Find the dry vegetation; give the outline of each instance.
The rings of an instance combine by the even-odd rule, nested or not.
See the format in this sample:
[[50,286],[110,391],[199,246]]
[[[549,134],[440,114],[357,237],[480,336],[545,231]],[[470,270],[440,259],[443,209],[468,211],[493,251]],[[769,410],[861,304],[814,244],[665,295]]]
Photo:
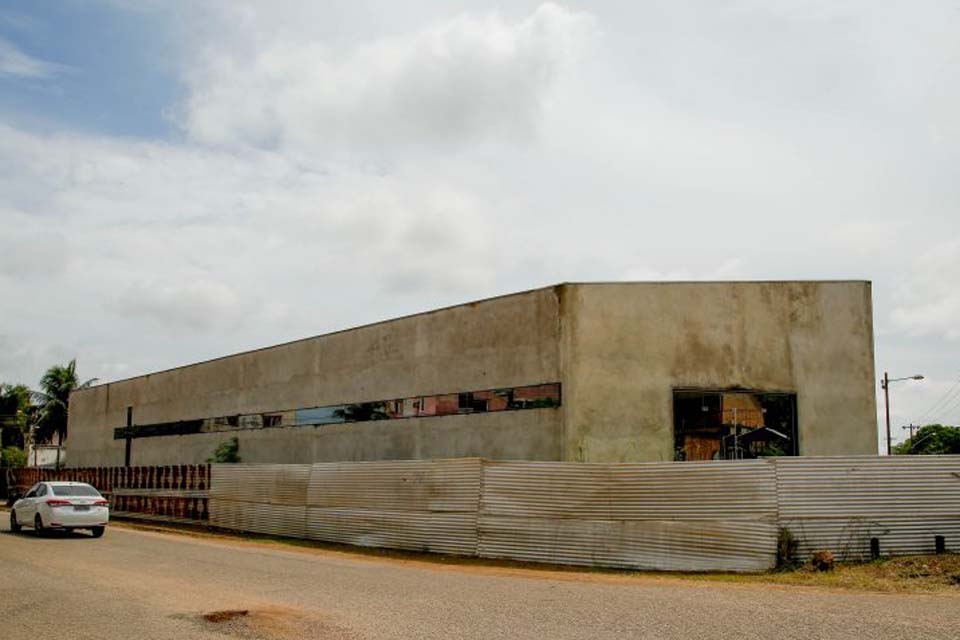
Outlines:
[[[807,565],[794,570],[780,571],[757,575],[737,576],[733,579],[742,582],[759,582],[789,585],[826,587],[888,592],[952,592],[960,595],[960,555],[952,554],[902,557],[855,564],[837,564],[834,570],[825,572],[817,571]],[[726,576],[709,576],[715,579],[722,579]]]
[[723,573],[675,573],[559,566],[409,552],[384,549],[362,548],[311,541],[199,529],[137,524],[125,521],[122,526],[228,540],[238,543],[263,544],[300,548],[306,552],[335,553],[408,562],[492,572],[547,573],[558,579],[601,579],[605,576],[616,579],[646,578],[725,582],[746,585],[774,584],[787,586],[828,588],[881,592],[960,594],[960,554],[927,555],[893,558],[864,563],[838,563],[833,571],[817,571],[809,563],[796,568],[757,574]]

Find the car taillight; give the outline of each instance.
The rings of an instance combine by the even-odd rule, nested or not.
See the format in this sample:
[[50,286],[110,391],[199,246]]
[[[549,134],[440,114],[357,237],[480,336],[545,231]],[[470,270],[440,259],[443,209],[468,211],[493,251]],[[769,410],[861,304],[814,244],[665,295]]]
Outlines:
[[102,500],[98,500],[93,503],[94,506],[99,506],[108,507],[109,505],[109,501],[104,499],[100,499]]
[[69,500],[57,499],[50,499],[45,502],[50,507],[69,506],[72,504]]

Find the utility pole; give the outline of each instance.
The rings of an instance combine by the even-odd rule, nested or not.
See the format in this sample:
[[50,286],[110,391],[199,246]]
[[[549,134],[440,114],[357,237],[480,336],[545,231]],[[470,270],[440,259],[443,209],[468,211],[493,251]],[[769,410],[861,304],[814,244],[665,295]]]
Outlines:
[[890,379],[886,370],[881,381],[881,386],[884,390],[885,402],[886,429],[887,443],[887,455],[892,455],[892,438],[890,420],[889,395],[889,383],[906,380],[923,380],[924,376],[920,374],[916,374],[912,376]]
[[884,391],[885,401],[886,432],[887,440],[887,455],[892,455],[892,441],[890,420],[889,397],[889,393],[888,389],[889,385],[889,381],[888,372],[885,371],[883,376],[882,387]]
[[911,424],[907,426],[903,426],[902,429],[909,430],[910,433],[909,438],[912,440],[914,433],[915,430],[920,428],[919,425],[915,425],[911,423]]

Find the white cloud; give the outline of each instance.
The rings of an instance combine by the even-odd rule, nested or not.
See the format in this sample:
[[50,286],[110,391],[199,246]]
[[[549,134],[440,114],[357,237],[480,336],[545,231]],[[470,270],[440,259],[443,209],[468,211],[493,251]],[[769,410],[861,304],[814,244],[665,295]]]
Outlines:
[[[401,3],[210,0],[142,4],[108,0],[156,23],[170,56],[163,63],[180,70],[184,102],[170,106],[184,128],[165,142],[65,131],[45,122],[43,134],[0,124],[0,298],[15,314],[0,312],[0,332],[25,349],[17,360],[0,360],[0,380],[39,378],[51,344],[65,344],[91,376],[129,375],[444,305],[566,280],[866,277],[874,281],[878,369],[924,373],[931,381],[956,379],[956,261],[958,183],[954,171],[960,160],[957,11],[930,3],[877,8],[864,0],[822,6],[800,0],[777,3],[590,3],[585,13],[538,1],[503,3],[499,13],[487,13],[482,1]],[[906,419],[921,407],[904,389],[894,408]]]
[[52,63],[33,57],[19,49],[15,44],[4,38],[0,37],[0,77],[5,75],[9,76],[29,78],[45,78],[55,74],[63,69],[62,65]]
[[[105,314],[130,331],[141,322],[147,331],[175,335],[186,329],[195,334],[272,330],[274,336],[290,325],[317,332],[316,310],[340,319],[351,310],[346,305],[331,309],[322,301],[336,290],[349,299],[352,287],[391,299],[487,292],[496,272],[492,239],[496,228],[485,219],[483,201],[470,191],[416,170],[385,176],[335,164],[316,170],[278,153],[253,151],[239,154],[188,146],[68,134],[31,134],[0,126],[0,165],[9,168],[0,183],[15,186],[0,203],[0,213],[10,229],[0,240],[0,291],[43,317],[65,307],[94,317]],[[30,290],[37,285],[61,295],[36,299]]]
[[114,303],[121,314],[140,315],[166,325],[195,330],[207,330],[214,327],[229,328],[234,324],[241,321],[246,314],[254,315],[257,309],[256,300],[245,300],[233,287],[212,279],[205,278],[176,282],[139,282],[131,285]]
[[666,282],[671,281],[720,281],[744,278],[743,259],[734,257],[727,259],[716,265],[707,267],[702,270],[681,269],[673,270],[665,270],[649,267],[637,267],[626,270],[621,276],[623,280],[632,281]]
[[960,241],[953,240],[935,245],[926,250],[913,261],[908,274],[898,285],[898,302],[891,314],[894,326],[912,336],[941,336],[953,341],[960,340],[960,253]]
[[320,40],[280,38],[259,43],[251,50],[209,47],[201,53],[201,65],[189,75],[191,93],[181,113],[184,127],[193,140],[216,145],[247,144],[264,147],[302,147],[323,151],[344,147],[388,145],[398,143],[454,145],[466,140],[496,137],[510,140],[527,138],[535,132],[541,105],[559,71],[593,27],[591,17],[547,2],[523,19],[510,22],[496,14],[480,15],[463,14],[431,28],[411,34],[376,39],[345,50],[332,48]]

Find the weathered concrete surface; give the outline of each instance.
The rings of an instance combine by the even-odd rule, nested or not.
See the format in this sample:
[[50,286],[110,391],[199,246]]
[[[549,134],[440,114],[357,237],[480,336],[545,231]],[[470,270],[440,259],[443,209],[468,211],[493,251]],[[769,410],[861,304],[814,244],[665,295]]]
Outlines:
[[[542,289],[407,317],[103,385],[72,395],[69,446],[72,466],[123,463],[124,442],[113,440],[113,429],[125,425],[127,406],[134,406],[134,423],[142,424],[349,403],[554,382],[560,379],[557,301],[552,289]],[[558,418],[544,418],[525,412],[480,417],[453,416],[305,430],[285,429],[239,433],[244,459],[274,462],[372,458],[474,456],[545,459],[559,456],[560,439]],[[179,463],[204,460],[218,443],[233,434],[216,434],[138,439],[134,443],[134,464]],[[465,434],[466,425],[476,426],[477,433]]]
[[771,282],[588,284],[567,286],[563,296],[563,352],[565,421],[564,456],[567,460],[596,461],[652,461],[673,459],[672,389],[686,387],[718,389],[739,388],[797,392],[800,455],[877,454],[871,291],[869,282],[852,282]]
[[[104,538],[95,540],[85,536],[46,538],[6,533],[6,514],[0,510],[0,616],[3,640],[32,640],[62,637],[104,640],[161,640],[245,638],[314,638],[360,640],[407,638],[433,639],[470,638],[553,639],[557,640],[625,638],[671,640],[731,638],[757,640],[791,640],[868,638],[916,640],[956,638],[960,623],[960,597],[945,595],[874,594],[764,585],[731,585],[673,578],[430,563],[321,550],[299,550],[273,545],[108,528]],[[230,609],[248,610],[249,617],[231,624],[204,623],[201,614]]]
[[[275,428],[136,439],[132,443],[131,465],[190,464],[204,462],[212,456],[217,446],[235,436],[239,439],[239,453],[245,463],[302,463],[336,461],[431,459],[457,457],[484,457],[503,460],[529,459],[540,460],[557,460],[560,456],[561,424],[559,411],[553,409],[524,410],[522,419],[518,419],[515,412],[505,412],[377,421],[310,427]],[[108,453],[100,457],[109,465],[123,466],[124,442],[111,440]]]
[[[239,432],[241,454],[246,461],[280,462],[480,456],[495,459],[610,461],[673,460],[672,390],[684,387],[723,389],[736,387],[797,393],[800,451],[804,455],[877,453],[871,294],[869,282],[844,282],[757,282],[568,284],[473,303],[309,339],[109,384],[75,394],[71,402],[69,456],[71,466],[123,464],[124,442],[112,440],[113,428],[124,426],[126,406],[133,406],[135,423],[142,424],[562,381],[563,408],[554,409]],[[203,462],[230,433],[136,439],[133,444],[133,465]]]

